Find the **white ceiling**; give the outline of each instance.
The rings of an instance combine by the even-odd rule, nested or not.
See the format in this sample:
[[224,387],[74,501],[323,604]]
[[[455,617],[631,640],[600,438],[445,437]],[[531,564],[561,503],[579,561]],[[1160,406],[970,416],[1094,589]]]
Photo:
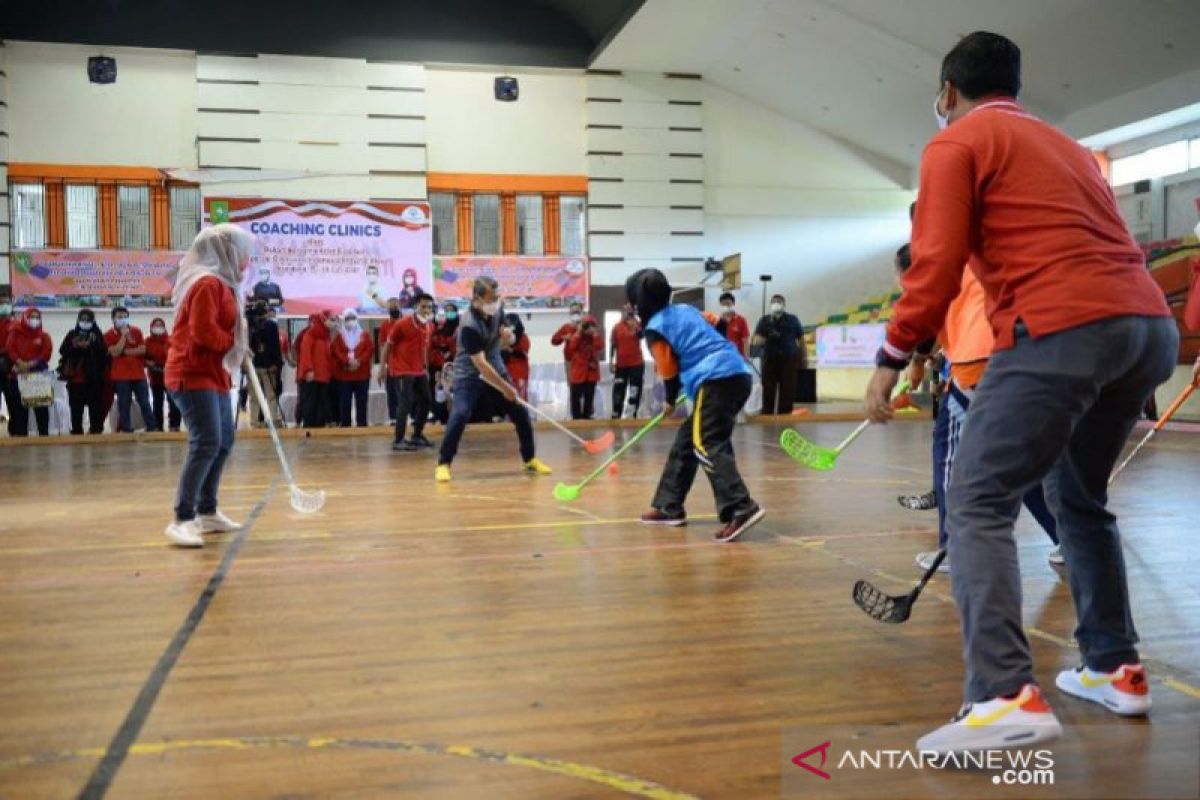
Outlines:
[[709,81],[888,160],[904,170],[917,163],[923,145],[935,129],[932,110],[942,55],[964,34],[981,29],[1004,33],[1023,49],[1023,99],[1032,110],[1080,137],[1200,101],[1200,0],[649,0],[592,64],[593,68],[700,73]]

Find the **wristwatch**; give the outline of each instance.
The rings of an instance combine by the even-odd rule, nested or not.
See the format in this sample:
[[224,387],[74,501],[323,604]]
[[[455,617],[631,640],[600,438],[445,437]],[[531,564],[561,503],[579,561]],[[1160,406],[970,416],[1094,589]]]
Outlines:
[[892,357],[887,353],[886,349],[881,347],[877,352],[875,358],[875,365],[878,367],[885,367],[897,371],[902,371],[907,368],[910,359],[897,359]]

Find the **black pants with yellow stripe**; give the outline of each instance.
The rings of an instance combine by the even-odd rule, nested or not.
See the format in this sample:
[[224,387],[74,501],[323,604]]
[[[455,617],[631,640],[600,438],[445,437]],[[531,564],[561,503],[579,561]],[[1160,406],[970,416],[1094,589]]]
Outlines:
[[684,510],[684,504],[699,467],[703,467],[712,487],[720,520],[728,523],[735,515],[753,509],[755,504],[738,471],[731,439],[737,415],[750,396],[752,384],[749,375],[740,375],[705,382],[697,393],[692,413],[679,430],[652,502],[653,507],[665,513],[678,514]]

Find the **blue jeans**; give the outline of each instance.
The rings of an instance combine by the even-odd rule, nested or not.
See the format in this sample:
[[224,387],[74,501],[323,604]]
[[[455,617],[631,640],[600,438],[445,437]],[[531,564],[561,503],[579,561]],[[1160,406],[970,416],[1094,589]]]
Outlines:
[[131,395],[135,397],[142,414],[145,429],[149,431],[156,428],[155,417],[149,394],[147,380],[137,381],[118,381],[114,384],[117,401],[119,430],[123,432],[132,432],[131,409]]
[[188,452],[180,477],[175,506],[176,521],[193,520],[197,514],[205,515],[215,513],[218,507],[217,498],[223,467],[234,443],[234,423],[229,394],[212,390],[183,390],[171,392],[171,396],[181,413],[188,430]]
[[[480,378],[461,378],[456,380],[453,389],[451,414],[443,435],[438,463],[449,465],[455,457],[459,443],[476,405],[487,386]],[[517,430],[522,461],[527,462],[535,456],[535,445],[531,421],[525,408],[517,403],[504,403],[501,397],[501,402],[507,406],[507,414]]]

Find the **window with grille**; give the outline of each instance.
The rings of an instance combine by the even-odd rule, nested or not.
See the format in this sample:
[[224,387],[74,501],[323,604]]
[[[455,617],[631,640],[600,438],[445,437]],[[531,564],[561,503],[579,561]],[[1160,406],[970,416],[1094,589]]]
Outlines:
[[453,255],[457,253],[456,194],[447,192],[429,193],[433,225],[433,253],[440,255]]
[[150,192],[148,186],[118,186],[118,246],[123,249],[149,249],[151,245],[150,206]]
[[517,253],[524,255],[542,255],[544,251],[543,226],[543,199],[541,195],[516,195],[517,234]]
[[69,185],[65,186],[66,225],[67,247],[73,249],[94,249],[98,247],[97,189],[95,185]]
[[171,186],[169,192],[171,248],[175,250],[188,250],[200,229],[201,219],[201,199],[199,187]]
[[560,199],[560,236],[561,254],[579,256],[585,254],[586,229],[586,198],[579,196],[562,195]]
[[500,206],[498,194],[475,194],[473,200],[473,223],[474,245],[475,253],[483,255],[497,255],[501,253],[500,232]]
[[45,248],[46,237],[44,188],[42,184],[19,183],[10,185],[12,240],[12,248]]

